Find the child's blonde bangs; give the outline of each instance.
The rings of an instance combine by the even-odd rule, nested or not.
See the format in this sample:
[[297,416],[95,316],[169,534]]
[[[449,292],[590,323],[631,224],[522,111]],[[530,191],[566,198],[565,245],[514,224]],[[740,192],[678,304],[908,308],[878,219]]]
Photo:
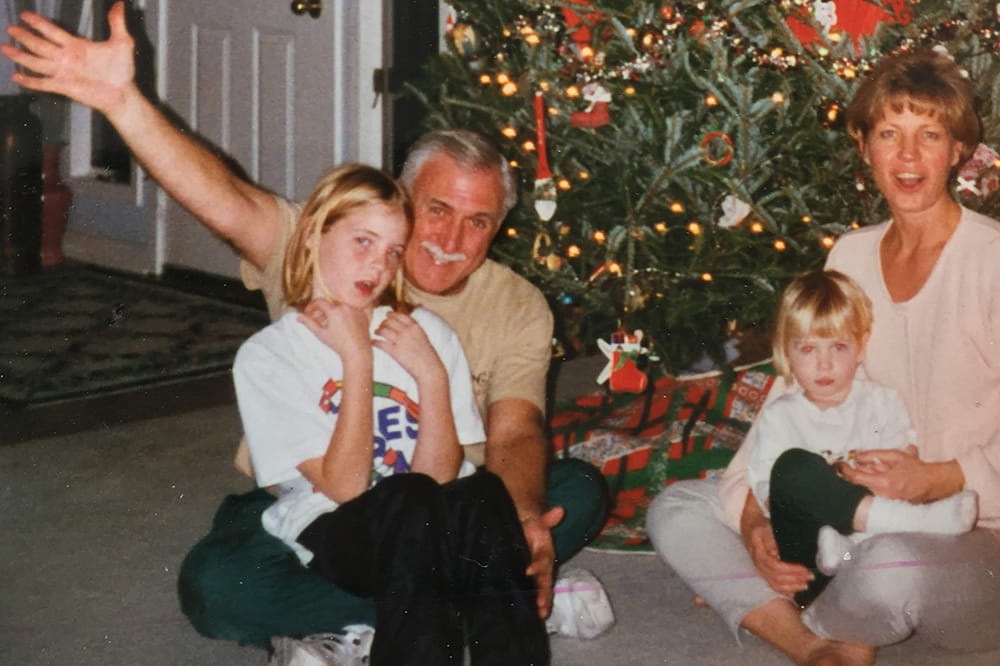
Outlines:
[[847,337],[861,343],[871,330],[873,319],[870,300],[857,283],[839,271],[828,270],[810,272],[797,277],[784,291],[780,300],[772,343],[773,362],[778,372],[789,382],[793,376],[786,352],[793,339],[812,336],[827,338]]
[[[304,206],[288,244],[282,271],[283,292],[288,306],[300,310],[318,295],[313,293],[316,275],[320,275],[319,250],[321,237],[328,228],[357,208],[367,205],[380,203],[398,208],[403,214],[407,223],[407,237],[412,229],[412,207],[406,193],[395,181],[378,169],[362,164],[347,164],[329,171],[318,184]],[[397,275],[393,288],[387,291],[383,302],[393,305],[403,306],[401,276]],[[324,293],[318,296],[331,298],[321,279],[318,286]]]

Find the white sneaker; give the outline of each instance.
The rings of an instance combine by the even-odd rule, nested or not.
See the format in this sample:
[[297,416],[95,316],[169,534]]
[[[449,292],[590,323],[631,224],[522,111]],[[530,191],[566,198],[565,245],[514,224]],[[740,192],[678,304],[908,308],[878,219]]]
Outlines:
[[362,666],[368,663],[374,632],[372,627],[365,625],[348,625],[342,632],[317,634],[298,639],[283,637],[272,638],[273,654],[268,662],[269,666]]
[[554,596],[552,612],[546,622],[548,632],[571,637],[591,639],[601,634],[614,624],[615,619],[613,610],[603,587],[594,574],[584,569],[572,569],[561,573],[554,586]]

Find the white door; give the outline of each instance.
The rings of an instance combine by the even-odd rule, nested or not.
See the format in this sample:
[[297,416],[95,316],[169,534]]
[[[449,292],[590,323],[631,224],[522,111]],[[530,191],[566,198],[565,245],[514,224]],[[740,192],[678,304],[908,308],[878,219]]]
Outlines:
[[[160,49],[166,103],[196,131],[236,161],[248,178],[285,197],[303,201],[325,169],[346,160],[382,165],[382,99],[377,100],[372,86],[373,71],[382,65],[382,2],[367,0],[322,0],[320,17],[293,14],[289,0],[161,0],[163,34]],[[207,231],[175,203],[161,196],[156,217],[161,250],[158,262],[228,276],[238,275],[238,260],[231,248]]]

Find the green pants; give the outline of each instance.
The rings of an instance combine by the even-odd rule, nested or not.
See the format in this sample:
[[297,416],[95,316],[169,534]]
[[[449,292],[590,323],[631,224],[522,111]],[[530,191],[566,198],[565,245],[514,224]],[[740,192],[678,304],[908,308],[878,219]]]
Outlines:
[[[338,588],[325,578],[301,565],[294,553],[283,542],[264,531],[261,525],[261,514],[275,499],[265,491],[258,489],[245,494],[227,496],[217,512],[210,533],[195,545],[182,564],[178,584],[181,608],[197,630],[205,636],[267,647],[272,636],[301,636],[338,630],[347,624],[362,623],[374,625],[374,605],[372,600],[355,596]],[[598,470],[580,460],[564,459],[551,463],[548,474],[548,498],[550,506],[564,506],[567,516],[552,532],[558,562],[565,561],[596,536],[603,525],[608,511],[608,495],[604,480]]]
[[789,449],[779,456],[772,469],[770,482],[770,504],[772,527],[782,561],[802,564],[813,570],[815,577],[807,589],[796,593],[795,600],[801,607],[810,604],[829,583],[830,578],[816,569],[818,534],[822,526],[830,525],[843,534],[853,533],[853,517],[862,500],[872,493],[865,487],[850,483],[838,475],[822,456],[802,449]]

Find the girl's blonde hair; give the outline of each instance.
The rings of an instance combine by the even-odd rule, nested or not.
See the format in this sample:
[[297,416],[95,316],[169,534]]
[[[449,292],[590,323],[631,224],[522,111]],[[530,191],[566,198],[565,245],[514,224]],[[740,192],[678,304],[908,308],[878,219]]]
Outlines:
[[[334,168],[324,175],[305,204],[288,244],[283,267],[283,294],[288,305],[295,309],[302,309],[317,296],[329,297],[327,293],[313,294],[314,276],[319,275],[318,252],[321,235],[340,219],[362,206],[373,204],[382,204],[399,210],[405,217],[407,224],[407,238],[412,229],[413,213],[409,197],[399,184],[384,172],[366,165],[350,163]],[[387,289],[380,300],[380,304],[388,304],[396,309],[409,312],[410,308],[403,296],[402,269],[396,273],[392,289]],[[325,286],[320,279],[320,289],[325,291]]]
[[873,319],[871,301],[856,282],[841,272],[833,270],[808,272],[795,278],[784,291],[780,299],[772,343],[773,362],[780,375],[790,382],[793,377],[786,352],[791,339],[812,335],[822,337],[851,337],[861,345],[871,330]]

